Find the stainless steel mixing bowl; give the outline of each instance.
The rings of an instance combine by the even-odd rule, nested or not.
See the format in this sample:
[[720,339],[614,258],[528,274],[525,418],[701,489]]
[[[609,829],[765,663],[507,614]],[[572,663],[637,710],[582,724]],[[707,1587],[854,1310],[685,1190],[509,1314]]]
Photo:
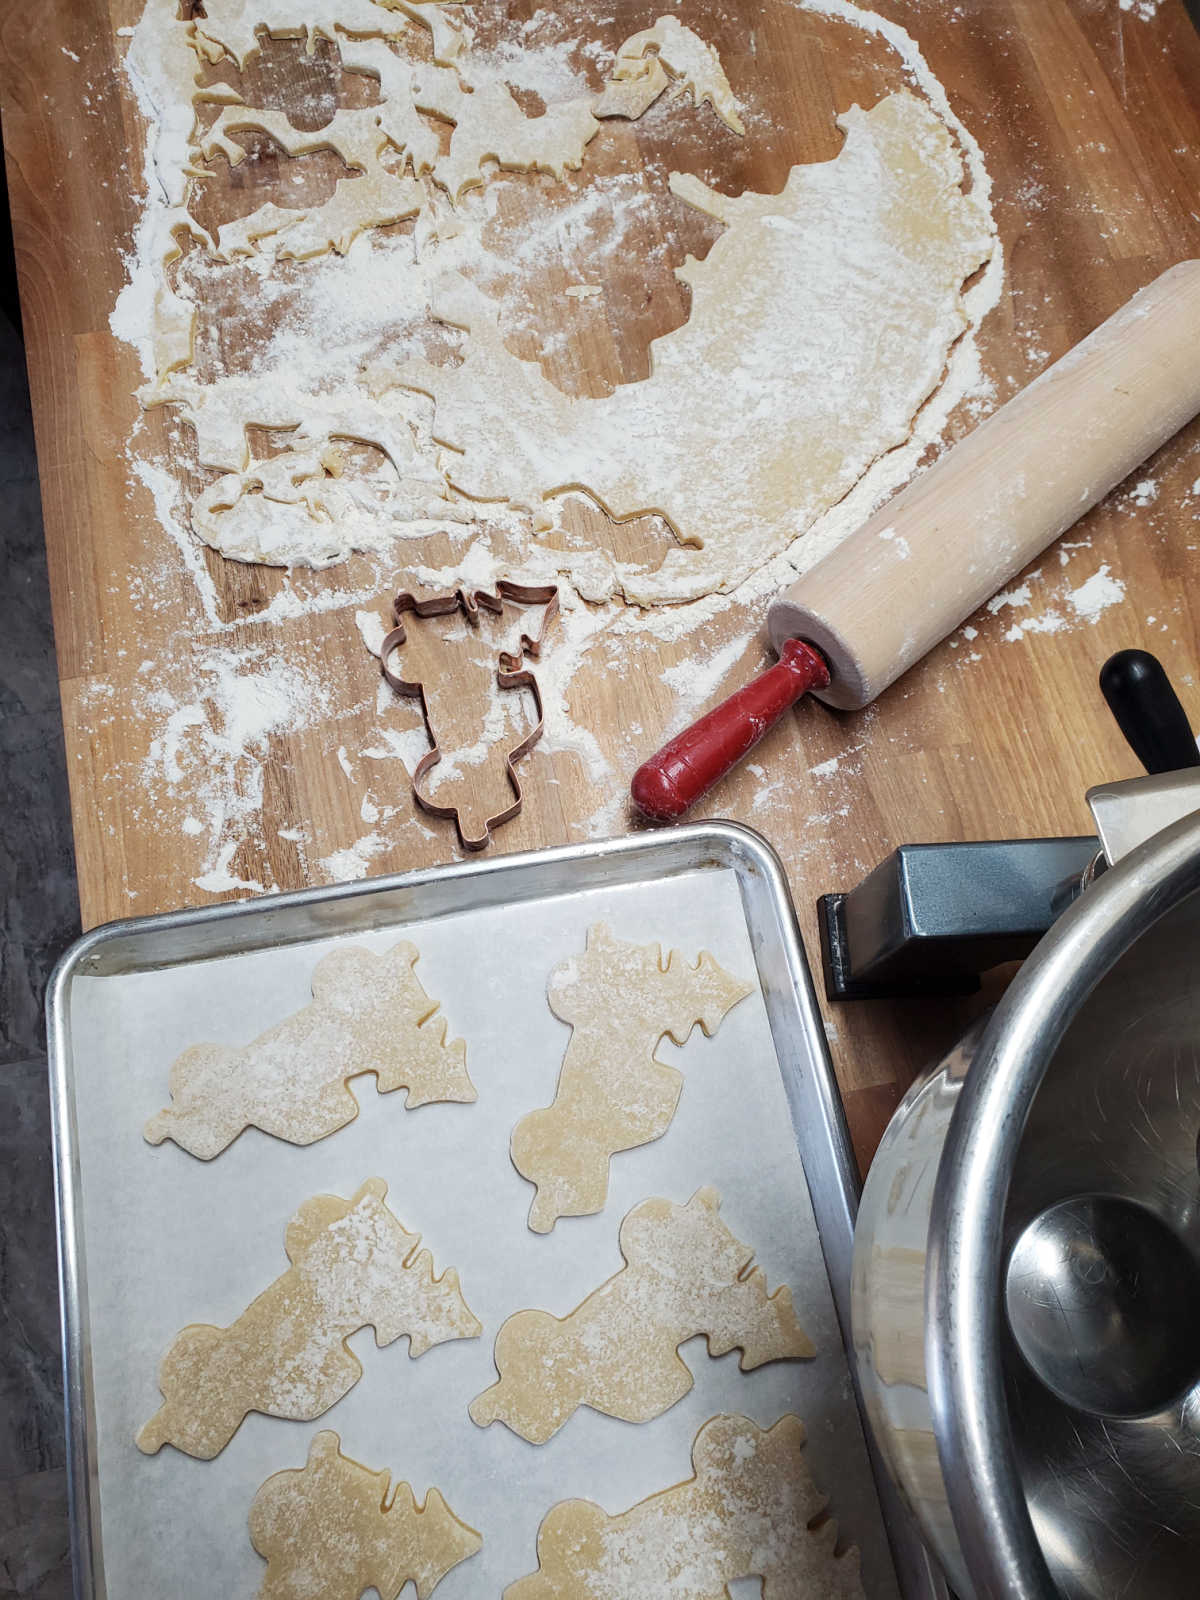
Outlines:
[[863,1398],[881,1449],[962,1600],[1192,1600],[1200,1591],[1200,818],[1194,814],[1142,844],[1089,889],[1042,940],[997,1009],[901,1103],[867,1180],[856,1233],[853,1320]]

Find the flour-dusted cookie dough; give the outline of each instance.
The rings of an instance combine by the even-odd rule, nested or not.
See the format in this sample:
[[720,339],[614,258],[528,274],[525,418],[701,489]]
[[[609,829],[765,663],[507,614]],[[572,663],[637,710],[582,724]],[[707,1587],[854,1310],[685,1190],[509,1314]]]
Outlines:
[[163,1360],[158,1378],[165,1402],[138,1434],[138,1447],[151,1455],[168,1442],[190,1455],[209,1460],[223,1449],[250,1411],[306,1422],[323,1414],[355,1385],[363,1369],[345,1341],[362,1327],[371,1325],[380,1348],[408,1333],[411,1358],[447,1340],[477,1337],[483,1329],[465,1302],[453,1267],[436,1276],[432,1257],[384,1204],[387,1184],[372,1177],[348,1200],[321,1194],[305,1202],[287,1227],[285,1247],[292,1265],[227,1328],[193,1323],[176,1336]]
[[257,1600],[356,1600],[370,1588],[383,1600],[395,1600],[409,1580],[415,1584],[419,1600],[425,1600],[449,1571],[481,1549],[482,1537],[452,1512],[436,1487],[428,1491],[424,1504],[418,1504],[408,1483],[392,1485],[389,1471],[372,1471],[342,1454],[338,1434],[324,1430],[314,1437],[305,1467],[276,1473],[257,1490],[249,1515],[250,1536],[255,1548],[269,1563]]
[[537,1189],[528,1220],[533,1232],[549,1232],[559,1217],[585,1215],[602,1210],[607,1197],[609,1164],[612,1154],[651,1142],[664,1134],[673,1118],[683,1083],[682,1073],[656,1059],[653,1051],[666,1035],[682,1046],[697,1023],[711,1037],[728,1011],[752,990],[721,969],[706,951],[693,967],[675,950],[665,961],[659,945],[638,946],[615,938],[603,923],[588,931],[585,953],[566,962],[552,974],[547,995],[552,1012],[572,1027],[553,1104],[520,1119],[511,1138],[512,1163]]
[[169,1138],[202,1160],[213,1159],[249,1125],[298,1145],[310,1145],[356,1118],[359,1107],[346,1081],[361,1074],[374,1074],[381,1094],[407,1087],[406,1105],[411,1108],[434,1101],[473,1102],[477,1095],[466,1068],[464,1041],[447,1042],[447,1025],[414,973],[419,951],[405,941],[380,956],[360,947],[339,948],[324,956],[312,973],[313,1002],[239,1049],[210,1043],[191,1047],[174,1060],[169,1079],[172,1104],[150,1119],[143,1133],[155,1146]]
[[798,1416],[786,1415],[765,1431],[743,1416],[717,1415],[700,1428],[693,1446],[694,1477],[638,1503],[621,1515],[610,1516],[589,1500],[564,1501],[552,1508],[541,1524],[536,1545],[540,1570],[506,1587],[503,1600],[691,1600],[728,1600],[728,1585],[741,1578],[762,1577],[762,1600],[865,1600],[856,1548],[836,1556],[837,1526],[831,1518],[810,1533],[808,1524],[824,1510],[828,1500],[814,1486],[804,1458],[805,1430]]
[[483,1427],[498,1419],[534,1444],[544,1444],[582,1404],[629,1422],[647,1422],[666,1411],[693,1388],[692,1374],[677,1352],[683,1341],[703,1333],[714,1358],[740,1347],[742,1371],[776,1360],[812,1357],[815,1348],[798,1322],[787,1286],[769,1295],[763,1270],[752,1266],[755,1251],[735,1238],[719,1216],[720,1197],[714,1188],[704,1188],[683,1207],[655,1197],[636,1206],[621,1224],[620,1245],[627,1264],[563,1319],[538,1310],[518,1312],[501,1326],[494,1349],[500,1379],[470,1406],[471,1418]]

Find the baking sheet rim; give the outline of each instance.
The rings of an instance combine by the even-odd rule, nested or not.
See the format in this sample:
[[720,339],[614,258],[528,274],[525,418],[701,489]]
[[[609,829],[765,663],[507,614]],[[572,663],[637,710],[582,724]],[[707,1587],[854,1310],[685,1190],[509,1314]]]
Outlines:
[[[640,868],[647,859],[668,857],[667,877],[702,869],[734,871],[761,978],[760,945],[753,937],[762,920],[751,915],[754,882],[773,912],[790,982],[786,1001],[800,1016],[814,1069],[812,1085],[821,1109],[820,1144],[827,1152],[838,1204],[831,1208],[828,1181],[809,1180],[814,1216],[885,1526],[901,1588],[908,1600],[940,1600],[947,1593],[875,1450],[858,1391],[850,1337],[849,1268],[860,1182],[784,867],[772,846],[754,830],[728,821],[709,821],[663,830],[451,864],[405,873],[110,922],[83,934],[59,959],[47,987],[46,1003],[63,1361],[71,1551],[76,1595],[95,1600],[94,1469],[86,1376],[86,1264],[82,1249],[82,1213],[78,1196],[79,1154],[75,1129],[69,1003],[75,977],[101,975],[102,952],[123,942],[185,935],[190,930],[286,921],[289,916],[362,900],[417,897],[447,883],[477,891],[437,910],[413,905],[411,920],[427,920],[499,901],[483,894],[487,883],[526,879],[525,892],[507,897],[524,901],[653,876]],[[240,953],[225,946],[109,970],[147,970]],[[278,942],[299,943],[329,937],[339,931],[333,918]],[[764,1000],[778,1048],[775,1012],[784,998],[764,987]],[[239,949],[258,949],[269,941],[259,937]],[[603,870],[620,863],[619,877]],[[579,881],[580,868],[589,869],[587,882]],[[379,921],[394,921],[395,909]]]

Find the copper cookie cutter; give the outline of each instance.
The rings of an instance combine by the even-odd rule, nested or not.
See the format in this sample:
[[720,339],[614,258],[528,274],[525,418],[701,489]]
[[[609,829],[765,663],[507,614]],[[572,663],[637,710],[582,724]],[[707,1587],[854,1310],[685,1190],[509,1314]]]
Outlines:
[[[531,586],[500,579],[494,591],[460,589],[421,600],[406,590],[397,595],[392,606],[396,626],[385,636],[380,647],[382,677],[399,694],[420,699],[424,724],[431,748],[415,766],[410,783],[415,802],[426,812],[441,819],[453,819],[464,849],[481,850],[490,842],[492,831],[517,815],[523,807],[523,794],[514,766],[539,741],[544,729],[544,704],[534,675],[524,664],[526,656],[538,659],[548,627],[559,610],[557,585]],[[439,804],[421,792],[421,780],[442,758],[422,680],[404,680],[388,667],[389,656],[406,642],[407,633],[403,618],[410,613],[421,619],[462,611],[471,626],[478,628],[480,608],[498,616],[503,614],[505,600],[522,605],[544,605],[541,625],[535,637],[521,632],[516,653],[505,650],[499,656],[496,681],[501,689],[527,687],[534,697],[536,720],[533,729],[505,758],[506,774],[514,795],[512,805],[485,820],[479,837],[467,837],[458,807]]]

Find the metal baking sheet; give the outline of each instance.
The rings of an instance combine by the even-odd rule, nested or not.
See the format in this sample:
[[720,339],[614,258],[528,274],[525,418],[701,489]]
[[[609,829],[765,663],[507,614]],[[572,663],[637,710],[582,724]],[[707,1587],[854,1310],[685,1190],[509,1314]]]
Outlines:
[[[536,1526],[556,1500],[584,1495],[613,1512],[690,1475],[690,1441],[708,1416],[733,1409],[767,1425],[789,1410],[806,1420],[812,1473],[830,1497],[844,1541],[858,1544],[871,1600],[937,1593],[906,1522],[889,1504],[890,1548],[844,1352],[855,1186],[853,1162],[786,885],[775,856],[755,834],[727,823],[673,831],[112,925],[80,940],[58,969],[49,998],[76,1584],[83,1598],[209,1600],[256,1593],[265,1567],[248,1540],[246,1516],[256,1488],[275,1470],[302,1465],[313,1433],[330,1426],[350,1456],[411,1483],[420,1497],[432,1485],[485,1537],[482,1552],[443,1579],[438,1600],[478,1600],[536,1567]],[[284,1269],[283,1229],[301,1202],[320,1192],[348,1195],[374,1174],[387,1179],[391,1209],[431,1248],[439,1270],[454,1264],[485,1336],[439,1347],[412,1362],[403,1340],[381,1351],[367,1328],[350,1341],[365,1371],[351,1394],[310,1425],[251,1415],[215,1461],[196,1461],[168,1447],[152,1458],[136,1450],[134,1434],[158,1406],[157,1366],[174,1333],[191,1321],[227,1324]],[[819,1356],[740,1373],[736,1353],[713,1361],[700,1338],[683,1347],[696,1386],[664,1416],[638,1427],[582,1409],[547,1446],[533,1447],[500,1425],[476,1429],[466,1404],[493,1380],[492,1338],[506,1315],[530,1305],[563,1314],[621,1265],[616,1229],[625,1212],[649,1194],[684,1201],[701,1185],[716,1184],[728,1225],[755,1248],[772,1287],[788,1282]],[[419,947],[421,979],[466,1047],[479,1102],[404,1110],[402,1094],[379,1096],[370,1077],[354,1084],[361,1112],[348,1128],[300,1149],[250,1129],[211,1164],[141,1138],[143,1122],[165,1102],[169,1062],[191,1042],[243,1042],[307,1002],[315,961],[338,941],[385,949],[402,936]],[[546,978],[600,920],[620,936],[713,955],[760,988],[727,1017],[715,1037],[659,1047],[686,1075],[679,1111],[662,1140],[614,1158],[609,1202],[600,1216],[563,1220],[544,1238],[525,1226],[532,1190],[508,1162],[508,1134],[523,1112],[551,1101],[568,1032],[546,1006]]]

